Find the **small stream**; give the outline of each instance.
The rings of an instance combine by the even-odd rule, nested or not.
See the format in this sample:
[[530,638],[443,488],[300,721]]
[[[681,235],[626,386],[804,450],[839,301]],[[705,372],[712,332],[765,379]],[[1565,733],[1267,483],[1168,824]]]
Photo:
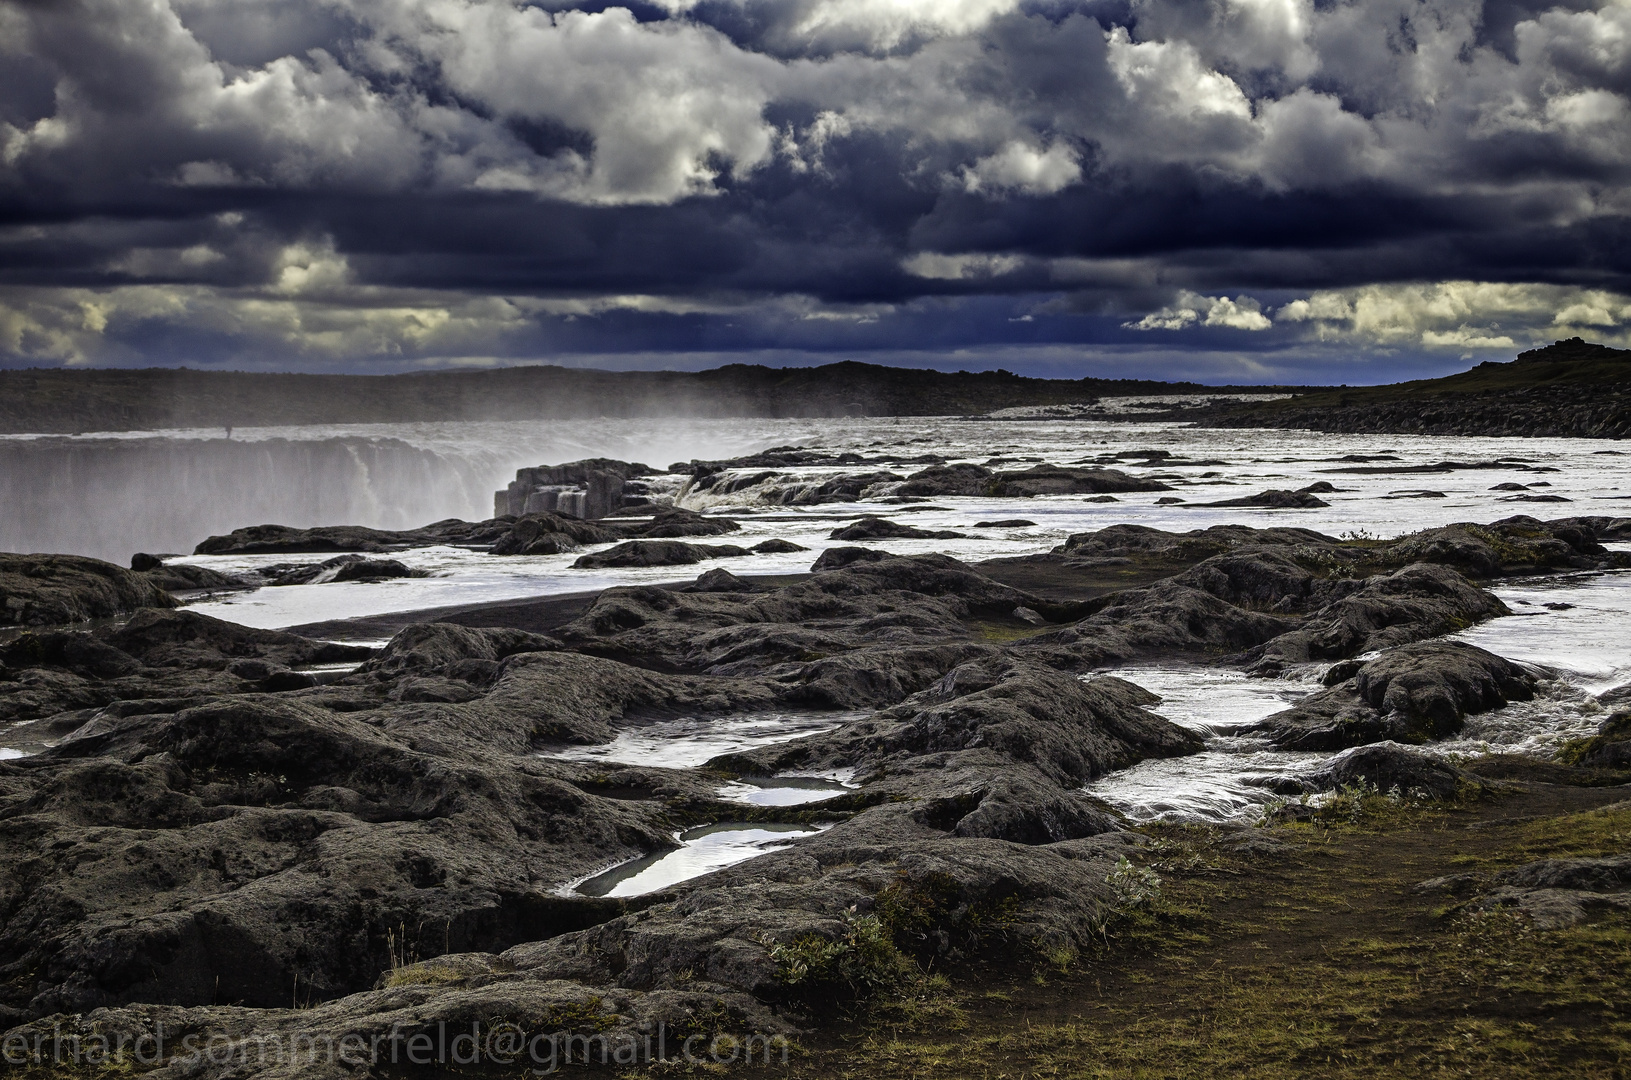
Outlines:
[[1257,679],[1236,671],[1192,665],[1164,665],[1117,669],[1096,674],[1120,677],[1162,697],[1150,710],[1206,738],[1204,750],[1186,757],[1148,760],[1088,783],[1084,790],[1136,821],[1183,819],[1222,820],[1246,815],[1272,797],[1259,780],[1302,771],[1328,755],[1279,751],[1262,739],[1239,733],[1240,729],[1288,707],[1320,687],[1316,677],[1324,665],[1295,670],[1282,679]]

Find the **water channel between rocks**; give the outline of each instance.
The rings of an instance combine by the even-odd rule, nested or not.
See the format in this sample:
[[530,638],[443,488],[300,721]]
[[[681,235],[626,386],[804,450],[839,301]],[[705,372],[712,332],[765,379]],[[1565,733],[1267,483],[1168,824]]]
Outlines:
[[569,890],[584,895],[615,898],[642,895],[733,865],[823,830],[827,826],[804,826],[774,823],[749,824],[721,822],[686,831],[675,838],[681,846],[676,849],[635,859],[579,882]]

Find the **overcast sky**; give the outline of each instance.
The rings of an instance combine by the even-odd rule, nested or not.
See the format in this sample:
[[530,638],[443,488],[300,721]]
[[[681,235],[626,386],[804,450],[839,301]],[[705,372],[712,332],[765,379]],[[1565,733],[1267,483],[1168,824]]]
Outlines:
[[542,361],[611,367],[704,367],[731,361],[808,364],[843,358],[1066,376],[1129,374],[1225,381],[1367,382],[1446,372],[1565,336],[1631,345],[1631,0],[644,0],[626,7],[481,0],[0,0],[0,366],[111,365],[367,371]]

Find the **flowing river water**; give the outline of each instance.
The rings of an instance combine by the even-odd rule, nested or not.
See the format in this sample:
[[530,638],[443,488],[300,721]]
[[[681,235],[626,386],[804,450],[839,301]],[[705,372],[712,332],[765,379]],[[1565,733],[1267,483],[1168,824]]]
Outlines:
[[[727,540],[744,547],[772,537],[793,541],[809,551],[707,561],[694,567],[575,571],[576,555],[497,557],[453,547],[422,548],[392,555],[430,576],[396,581],[278,587],[205,599],[193,609],[250,626],[279,627],[445,606],[588,592],[616,585],[675,581],[723,565],[737,575],[803,573],[842,519],[873,512],[928,529],[957,529],[965,539],[883,541],[898,553],[942,552],[968,561],[1045,552],[1072,535],[1124,522],[1181,531],[1223,523],[1304,527],[1332,535],[1391,537],[1452,522],[1484,522],[1515,516],[1631,515],[1631,461],[1620,443],[1593,440],[1452,438],[1325,434],[1302,431],[1193,429],[1169,423],[1089,420],[1016,421],[902,418],[888,419],[431,424],[236,432],[233,441],[257,446],[261,483],[298,487],[313,444],[342,447],[354,467],[326,474],[340,488],[326,501],[253,503],[268,519],[295,525],[351,523],[403,528],[444,516],[482,517],[515,468],[595,455],[643,460],[661,470],[674,460],[734,456],[790,444],[883,459],[931,455],[1006,468],[1099,461],[1169,484],[1174,491],[1117,495],[1112,502],[1069,496],[1016,499],[954,497],[908,506],[861,503],[800,507],[766,506],[755,486],[721,497],[684,498],[681,506],[730,516],[743,526]],[[1455,635],[1494,652],[1556,672],[1534,700],[1476,717],[1438,750],[1472,755],[1494,749],[1549,755],[1562,741],[1592,732],[1606,713],[1594,695],[1631,681],[1631,571],[1515,579],[1490,586],[1514,613]],[[1148,762],[1097,780],[1086,789],[1135,820],[1249,818],[1268,797],[1262,778],[1301,770],[1324,755],[1279,752],[1239,730],[1319,688],[1319,666],[1264,680],[1221,668],[1168,662],[1087,674],[1124,677],[1163,698],[1153,710],[1204,735],[1207,748],[1192,757]],[[631,725],[605,746],[561,748],[549,754],[579,761],[693,767],[718,754],[828,730],[852,716],[784,713]],[[677,838],[677,850],[576,885],[599,896],[632,895],[729,864],[810,831],[723,823]],[[128,484],[140,485],[153,462],[181,456],[202,476],[220,432],[172,432],[6,442],[10,454],[36,454],[58,476],[61,456],[93,450],[105,463],[128,459]],[[746,805],[793,806],[847,791],[847,774],[727,784],[719,795]],[[154,480],[143,500],[187,500],[171,517],[190,524],[189,545],[210,532],[254,523],[209,502],[222,497],[206,483],[183,493]],[[1320,482],[1333,484],[1324,509],[1280,510],[1204,507],[1196,504]],[[105,554],[117,531],[115,503],[82,507],[83,550]],[[289,556],[217,556],[184,560],[228,572],[291,560]],[[809,479],[886,468],[903,475],[915,467],[881,464],[787,470]],[[661,496],[677,496],[684,477],[675,473],[652,481]],[[339,505],[350,520],[314,519]],[[1159,456],[1116,462],[1106,459],[1136,451]],[[1015,519],[1029,523],[976,528],[976,522]],[[45,546],[7,538],[12,549]]]

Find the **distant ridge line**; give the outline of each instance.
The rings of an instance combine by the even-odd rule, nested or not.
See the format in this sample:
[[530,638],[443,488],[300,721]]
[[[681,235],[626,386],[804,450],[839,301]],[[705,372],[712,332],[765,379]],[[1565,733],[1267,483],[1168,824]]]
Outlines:
[[0,371],[0,433],[62,434],[164,428],[267,427],[320,424],[689,416],[703,418],[808,418],[858,416],[975,415],[1001,408],[1088,403],[1104,396],[1304,392],[1310,388],[1245,386],[1218,387],[1189,382],[1086,378],[1073,380],[1028,378],[1007,371],[947,372],[846,361],[817,367],[787,368],[734,364],[698,372],[611,371],[536,365],[465,371],[444,371],[373,375],[201,371],[183,368],[109,369],[28,369]]

